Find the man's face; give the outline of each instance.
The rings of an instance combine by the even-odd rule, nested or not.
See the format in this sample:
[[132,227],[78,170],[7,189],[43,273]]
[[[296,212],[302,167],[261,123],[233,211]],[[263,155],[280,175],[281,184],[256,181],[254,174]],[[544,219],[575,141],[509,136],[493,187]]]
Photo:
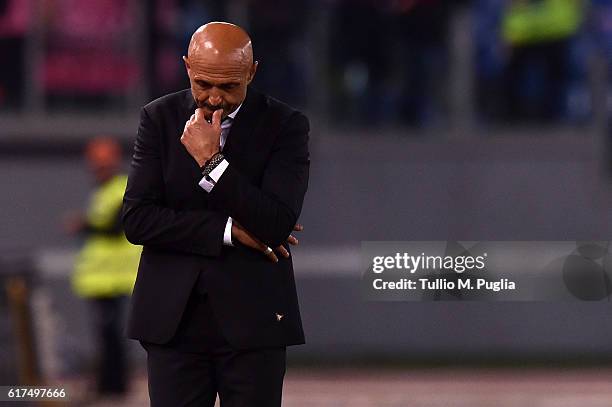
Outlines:
[[252,80],[256,70],[257,62],[249,66],[234,58],[217,58],[213,61],[196,56],[184,59],[191,86],[192,93],[198,107],[203,109],[205,117],[208,121],[212,120],[212,115],[215,110],[223,109],[222,119],[232,112],[245,100],[248,85]]

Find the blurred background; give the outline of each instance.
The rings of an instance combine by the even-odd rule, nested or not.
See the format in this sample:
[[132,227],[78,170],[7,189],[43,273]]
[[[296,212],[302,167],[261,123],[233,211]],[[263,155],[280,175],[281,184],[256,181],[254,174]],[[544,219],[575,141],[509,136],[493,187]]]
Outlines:
[[127,170],[141,106],[158,96],[189,87],[182,60],[192,32],[207,21],[222,20],[239,24],[251,34],[259,67],[253,86],[307,112],[311,122],[311,181],[300,222],[306,226],[293,257],[308,345],[291,348],[284,398],[288,406],[612,406],[612,316],[609,297],[597,302],[500,303],[454,302],[375,303],[363,301],[360,290],[359,249],[363,240],[549,240],[604,241],[610,237],[612,185],[610,116],[612,107],[612,0],[319,0],[301,1],[237,0],[215,1],[177,0],[0,0],[0,384],[51,384],[69,387],[73,405],[147,405],[144,350],[126,339],[128,394],[98,400],[94,384],[99,359],[91,304],[71,288],[76,257],[87,238],[67,226],[69,214],[86,211],[96,184],[85,154],[87,143],[99,136],[112,137],[124,149],[120,169]]

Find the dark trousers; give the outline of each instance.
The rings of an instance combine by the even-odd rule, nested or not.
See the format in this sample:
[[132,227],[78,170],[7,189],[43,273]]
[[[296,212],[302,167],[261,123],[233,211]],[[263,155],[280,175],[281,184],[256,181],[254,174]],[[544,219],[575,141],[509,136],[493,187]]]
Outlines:
[[127,298],[123,296],[116,297],[98,298],[90,300],[94,321],[98,352],[97,383],[97,392],[101,395],[114,395],[126,393],[127,389],[128,368],[126,347],[127,341],[123,333],[123,325],[124,309]]
[[285,347],[250,350],[235,350],[223,338],[205,294],[199,294],[194,290],[175,336],[168,344],[160,345],[140,341],[147,352],[147,359],[149,394],[152,407],[183,406],[213,407],[218,393],[222,407],[281,407],[281,399],[286,357]]

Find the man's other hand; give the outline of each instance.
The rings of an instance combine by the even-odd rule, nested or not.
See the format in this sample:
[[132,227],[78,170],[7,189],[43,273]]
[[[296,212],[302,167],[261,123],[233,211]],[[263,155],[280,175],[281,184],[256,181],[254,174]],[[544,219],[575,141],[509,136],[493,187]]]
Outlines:
[[[280,245],[275,249],[275,250],[280,253],[283,257],[288,258],[290,257],[290,253],[286,250],[284,246]],[[294,236],[290,234],[286,240],[287,243],[296,247],[299,243],[298,239],[294,237]],[[299,224],[296,224],[293,229],[295,231],[301,231],[303,230],[303,226]]]
[[216,110],[213,114],[211,123],[207,122],[203,110],[198,108],[185,125],[183,133],[180,139],[182,143],[190,154],[197,162],[200,167],[204,165],[212,156],[220,150],[221,122],[222,110]]
[[[278,262],[278,256],[266,245],[241,226],[236,220],[233,220],[232,227],[232,240],[236,240],[248,247],[252,248],[261,252],[274,262]],[[283,257],[288,258],[290,257],[289,252],[280,244],[275,250],[279,252]],[[299,240],[292,235],[289,235],[286,242],[294,246],[299,244]],[[293,231],[303,231],[303,226],[299,224],[295,224]]]

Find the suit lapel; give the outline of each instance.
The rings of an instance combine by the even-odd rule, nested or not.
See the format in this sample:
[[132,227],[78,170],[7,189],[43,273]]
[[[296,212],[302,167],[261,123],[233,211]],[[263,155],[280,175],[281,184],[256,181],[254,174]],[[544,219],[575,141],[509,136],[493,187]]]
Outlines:
[[229,158],[241,158],[248,153],[249,144],[253,141],[253,134],[262,118],[262,114],[265,107],[265,98],[260,94],[251,88],[248,88],[246,97],[240,110],[235,118],[229,133],[222,153]]
[[184,168],[189,168],[190,173],[192,178],[191,182],[198,181],[201,177],[200,169],[197,163],[187,151],[180,141],[180,139],[186,123],[195,112],[197,106],[190,89],[186,89],[181,113],[179,115],[177,126],[176,147],[180,152],[181,159],[179,161]]
[[[186,89],[188,90],[185,92],[184,111],[184,115],[181,121],[180,122],[184,125],[190,118],[195,112],[197,106],[190,89]],[[181,127],[181,134],[183,129]]]

